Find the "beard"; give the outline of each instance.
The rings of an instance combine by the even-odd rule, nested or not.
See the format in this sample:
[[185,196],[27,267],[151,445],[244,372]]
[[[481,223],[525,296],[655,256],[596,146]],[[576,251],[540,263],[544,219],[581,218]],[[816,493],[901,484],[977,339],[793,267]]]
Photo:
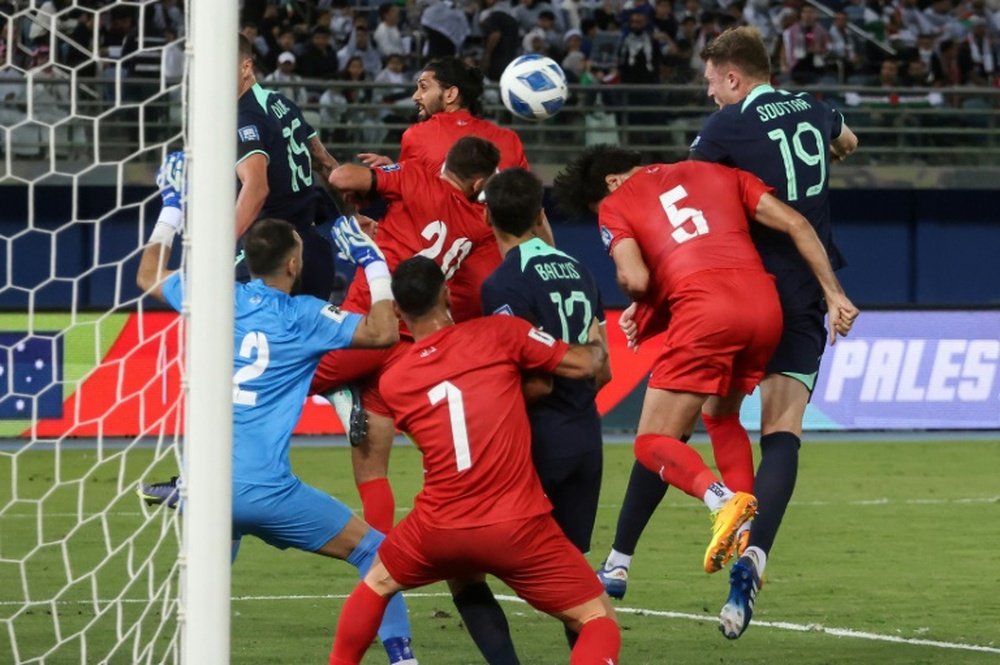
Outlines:
[[425,121],[435,114],[442,111],[444,106],[443,97],[443,93],[440,93],[432,103],[428,105],[422,104],[417,104],[418,121]]

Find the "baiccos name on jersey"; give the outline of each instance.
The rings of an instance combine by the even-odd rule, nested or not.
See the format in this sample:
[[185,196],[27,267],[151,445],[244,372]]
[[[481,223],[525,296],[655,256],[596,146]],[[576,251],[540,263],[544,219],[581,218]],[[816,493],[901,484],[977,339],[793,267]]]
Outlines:
[[1000,368],[1000,339],[873,339],[869,340],[838,340],[834,348],[823,398],[828,402],[856,399],[861,402],[981,402],[996,398],[997,373]]
[[572,262],[547,262],[543,263],[535,263],[533,267],[542,279],[546,281],[557,279],[580,279],[580,274],[576,269]]

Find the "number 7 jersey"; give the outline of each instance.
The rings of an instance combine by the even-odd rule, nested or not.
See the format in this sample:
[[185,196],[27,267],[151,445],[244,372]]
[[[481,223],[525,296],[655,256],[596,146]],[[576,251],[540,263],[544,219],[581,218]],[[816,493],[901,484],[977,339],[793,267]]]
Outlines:
[[[842,134],[844,123],[842,114],[831,106],[807,93],[793,94],[764,84],[755,87],[743,101],[723,107],[708,118],[690,148],[692,158],[726,165],[749,171],[774,188],[774,194],[802,214],[814,227],[829,256],[834,270],[844,266],[843,258],[833,241],[828,191],[830,142]],[[753,225],[752,236],[768,270],[772,272],[791,269],[808,272],[808,268],[787,235],[759,225]]]
[[414,509],[424,511],[436,525],[447,529],[487,525],[549,513],[551,506],[541,487],[531,459],[531,434],[521,387],[521,369],[551,372],[567,353],[567,345],[534,328],[523,319],[507,316],[488,316],[447,327],[414,343],[381,377],[380,393],[392,412],[397,427],[411,436],[423,455],[424,486],[416,498]]

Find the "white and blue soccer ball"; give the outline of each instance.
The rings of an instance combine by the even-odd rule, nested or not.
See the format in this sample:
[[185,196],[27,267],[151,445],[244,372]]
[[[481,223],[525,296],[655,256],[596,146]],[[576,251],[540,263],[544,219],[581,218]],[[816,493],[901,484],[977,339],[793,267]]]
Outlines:
[[553,59],[537,54],[526,54],[514,59],[506,68],[500,78],[501,99],[508,110],[516,116],[530,120],[543,120],[557,114],[565,103],[569,93],[565,74],[562,69]]

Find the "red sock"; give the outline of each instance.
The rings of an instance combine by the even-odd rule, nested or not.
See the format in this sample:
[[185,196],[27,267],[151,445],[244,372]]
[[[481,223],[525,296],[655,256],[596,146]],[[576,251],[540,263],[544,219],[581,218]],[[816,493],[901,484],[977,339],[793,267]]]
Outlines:
[[637,436],[634,448],[636,458],[643,466],[657,474],[667,483],[674,486],[695,498],[702,500],[709,486],[718,481],[714,474],[704,462],[699,453],[676,438],[654,434],[646,434]]
[[715,417],[703,414],[702,418],[711,441],[716,464],[725,485],[733,491],[752,492],[754,479],[753,457],[748,434],[741,424],[738,414],[720,417]]
[[382,597],[362,581],[357,585],[343,605],[338,622],[333,646],[329,660],[329,665],[358,665],[375,638],[389,599]]
[[621,641],[619,628],[615,621],[608,617],[601,617],[584,623],[571,653],[570,665],[614,665],[618,663]]
[[364,520],[371,526],[384,534],[388,534],[394,523],[395,504],[392,489],[387,478],[378,478],[358,484],[358,489],[362,503]]

